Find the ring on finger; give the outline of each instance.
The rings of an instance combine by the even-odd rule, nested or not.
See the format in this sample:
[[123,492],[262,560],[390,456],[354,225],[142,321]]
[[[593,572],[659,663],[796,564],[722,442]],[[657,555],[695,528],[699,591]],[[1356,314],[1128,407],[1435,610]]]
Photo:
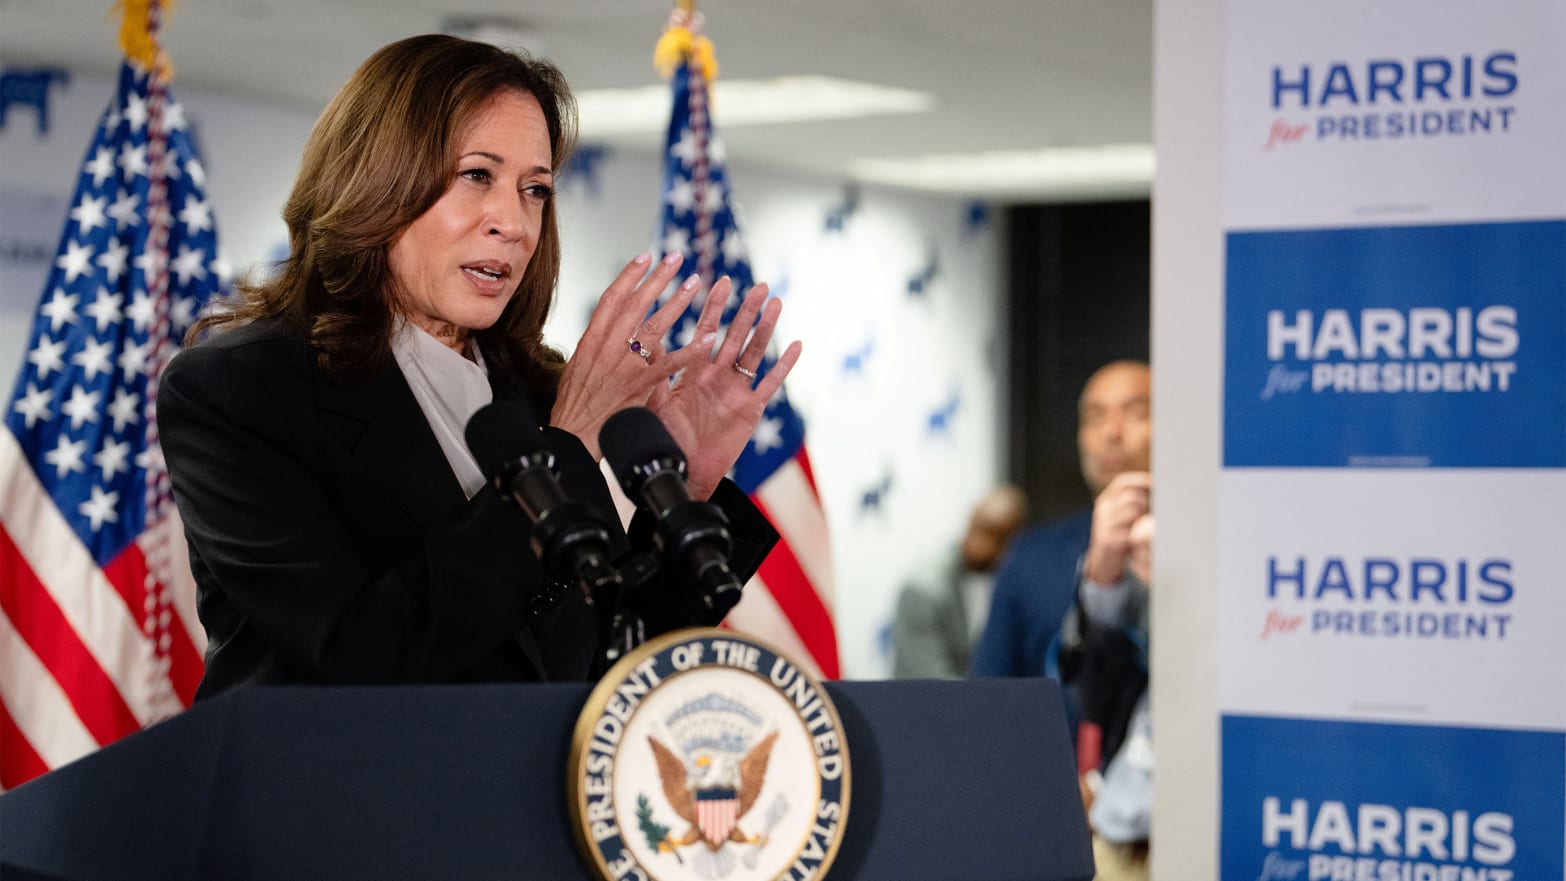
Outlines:
[[755,371],[745,368],[737,360],[732,366],[735,371],[751,380],[756,379],[757,375]]
[[639,357],[645,362],[650,363],[651,355],[652,354],[649,346],[643,344],[634,337],[627,340],[628,348],[629,352]]

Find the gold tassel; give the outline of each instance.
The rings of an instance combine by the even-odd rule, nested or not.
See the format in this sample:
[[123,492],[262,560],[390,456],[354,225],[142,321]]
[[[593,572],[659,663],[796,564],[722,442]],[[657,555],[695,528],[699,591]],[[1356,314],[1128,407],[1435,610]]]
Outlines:
[[718,75],[718,65],[716,61],[715,54],[711,41],[703,36],[697,36],[694,41],[695,60],[702,71],[705,79],[710,84],[715,81]]
[[689,26],[696,14],[682,2],[681,7],[672,12],[665,31],[656,44],[653,56],[654,66],[665,79],[670,78],[678,66],[694,61],[709,84],[718,76],[718,68],[712,43],[704,36],[697,36]]
[[668,28],[658,40],[654,51],[653,62],[660,75],[666,79],[672,77],[677,67],[691,55],[693,36],[689,30],[683,27]]
[[[152,0],[116,0],[109,15],[117,11],[122,13],[119,43],[126,57],[148,71],[156,70],[164,80],[172,80],[173,66],[158,41],[153,38],[148,26],[148,12]],[[170,0],[160,0],[166,17],[170,4]]]

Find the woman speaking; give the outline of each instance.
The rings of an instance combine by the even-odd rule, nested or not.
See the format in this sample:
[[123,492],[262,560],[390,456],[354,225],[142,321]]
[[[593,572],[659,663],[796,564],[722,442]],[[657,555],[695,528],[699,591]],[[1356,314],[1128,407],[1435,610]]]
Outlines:
[[[725,509],[734,537],[733,570],[748,579],[777,535],[726,475],[800,353],[795,341],[760,382],[752,382],[782,309],[759,284],[745,298],[721,343],[717,333],[730,282],[713,284],[692,344],[667,353],[658,342],[699,291],[693,276],[657,305],[679,270],[680,256],[634,258],[606,289],[569,361],[542,340],[561,261],[553,185],[574,144],[575,104],[560,72],[549,63],[479,43],[433,34],[399,41],[369,57],[327,107],[309,137],[285,212],[291,252],[275,271],[199,322],[161,380],[157,402],[162,444],[185,528],[209,647],[198,699],[250,683],[378,683],[581,680],[604,664],[602,609],[546,575],[528,547],[529,520],[487,481],[462,439],[467,418],[493,400],[530,407],[557,458],[562,487],[609,523],[615,553],[632,553],[596,461],[599,429],[610,415],[630,406],[650,406],[688,456],[690,492]],[[666,575],[651,590],[668,602],[654,629],[717,622],[727,607],[690,615],[692,586]]]

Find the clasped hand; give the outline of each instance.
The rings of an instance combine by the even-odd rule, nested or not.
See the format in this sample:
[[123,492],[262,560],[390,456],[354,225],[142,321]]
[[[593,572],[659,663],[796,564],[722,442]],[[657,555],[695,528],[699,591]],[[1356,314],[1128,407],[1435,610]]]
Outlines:
[[[1120,581],[1136,548],[1137,536],[1133,536],[1133,526],[1150,513],[1151,475],[1147,472],[1124,472],[1111,480],[1095,501],[1088,552],[1085,557],[1083,575],[1098,584],[1115,584]],[[1146,534],[1144,543],[1150,543],[1150,534]]]
[[[706,500],[737,460],[765,410],[799,357],[802,343],[793,341],[759,383],[738,368],[756,374],[781,312],[782,302],[767,299],[767,285],[757,283],[747,295],[715,350],[723,309],[733,291],[727,276],[714,284],[702,309],[691,342],[674,352],[665,351],[661,340],[689,306],[701,287],[696,276],[689,277],[662,306],[644,319],[681,266],[681,255],[669,255],[647,272],[651,257],[647,253],[631,261],[602,295],[577,346],[564,369],[549,423],[576,435],[596,459],[601,455],[597,438],[604,421],[626,407],[647,406],[659,416],[687,457],[691,497]],[[644,354],[632,350],[630,341],[635,340]]]

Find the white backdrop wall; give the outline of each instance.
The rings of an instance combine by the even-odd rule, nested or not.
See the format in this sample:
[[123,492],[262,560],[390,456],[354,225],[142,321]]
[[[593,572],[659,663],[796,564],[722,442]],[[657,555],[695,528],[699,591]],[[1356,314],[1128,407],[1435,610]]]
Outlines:
[[[889,669],[889,621],[899,586],[958,539],[972,503],[1001,476],[1005,335],[1000,330],[1000,232],[995,215],[981,205],[795,176],[737,164],[730,169],[757,280],[767,280],[786,304],[778,338],[804,340],[804,355],[787,386],[807,424],[807,445],[829,522],[836,579],[836,617],[846,677],[879,678]],[[113,86],[107,77],[72,72],[68,84],[53,88],[46,135],[31,108],[13,108],[0,131],[0,377],[9,395],[85,149]],[[280,212],[317,109],[276,106],[183,88],[176,80],[175,91],[194,127],[223,248],[236,270],[277,257],[287,240]],[[589,144],[587,159],[559,184],[565,259],[549,339],[569,353],[602,289],[625,262],[652,242],[661,171],[655,154],[601,149]],[[714,109],[721,133],[722,106]]]

